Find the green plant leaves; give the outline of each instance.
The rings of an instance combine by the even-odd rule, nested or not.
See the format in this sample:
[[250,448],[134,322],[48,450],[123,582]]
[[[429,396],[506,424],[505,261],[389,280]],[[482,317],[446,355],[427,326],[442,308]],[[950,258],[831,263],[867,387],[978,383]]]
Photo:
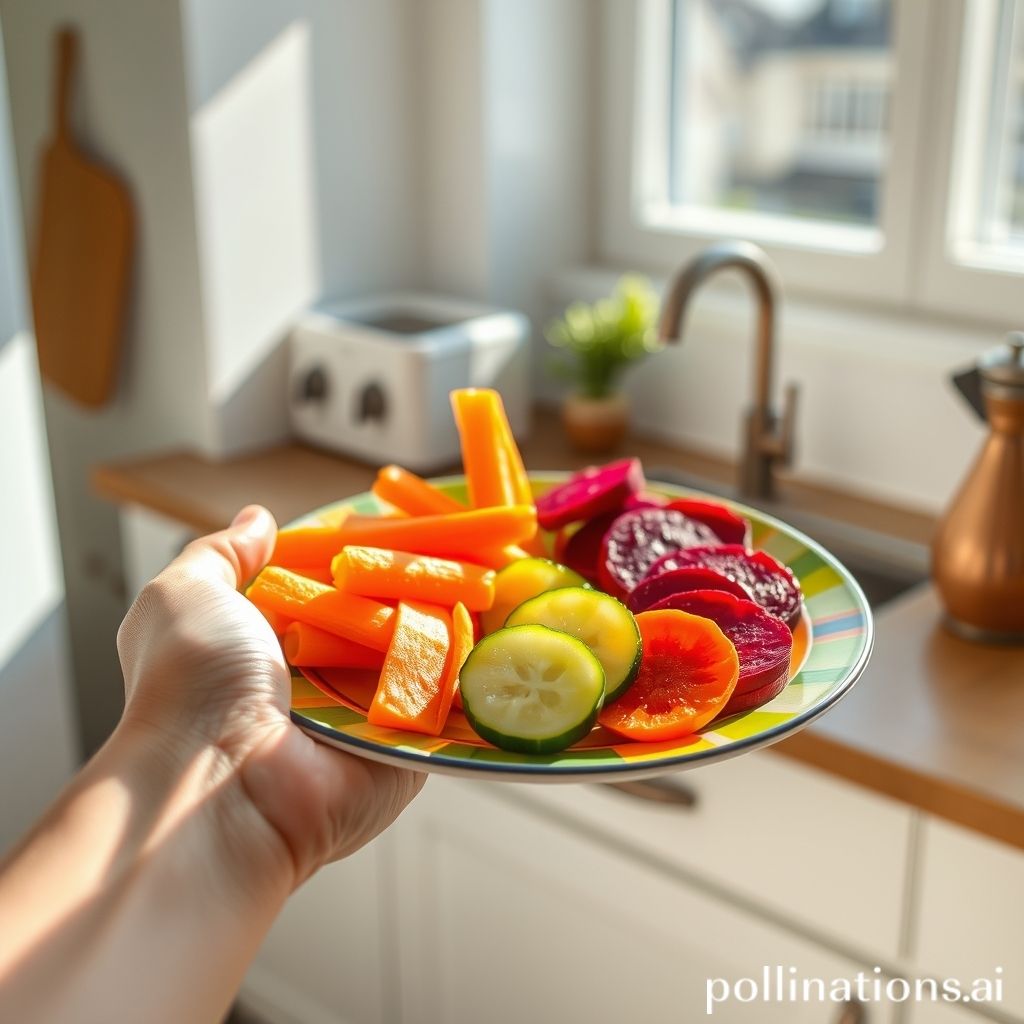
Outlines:
[[560,357],[552,361],[552,369],[559,376],[576,382],[582,394],[595,398],[605,397],[611,393],[620,374],[629,364],[660,348],[654,329],[658,308],[658,299],[647,278],[628,274],[619,280],[611,296],[601,299],[593,305],[577,302],[570,305],[561,318],[548,325],[546,336]]

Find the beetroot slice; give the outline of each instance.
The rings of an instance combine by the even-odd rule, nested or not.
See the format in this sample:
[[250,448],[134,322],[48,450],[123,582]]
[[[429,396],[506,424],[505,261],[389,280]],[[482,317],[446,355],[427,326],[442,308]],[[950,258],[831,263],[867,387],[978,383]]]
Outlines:
[[690,517],[710,527],[719,537],[723,543],[749,546],[751,539],[751,525],[748,520],[721,504],[695,499],[677,499],[669,502],[668,507],[677,509]]
[[717,717],[722,717],[766,703],[784,689],[788,681],[793,644],[792,633],[783,621],[754,602],[720,591],[707,590],[675,594],[655,604],[652,610],[675,609],[712,619],[736,647],[740,669],[738,682],[729,701]]
[[688,567],[702,567],[711,569],[742,585],[759,605],[780,618],[792,629],[799,621],[802,609],[802,599],[799,583],[788,568],[763,551],[752,551],[740,545],[693,547],[675,552],[670,552],[656,560],[649,568],[647,575],[653,577],[661,573]]
[[692,567],[673,570],[643,579],[629,595],[626,603],[628,608],[636,614],[649,609],[664,598],[692,591],[719,590],[742,599],[751,600],[751,595],[742,585],[713,570],[702,567]]
[[539,525],[544,529],[553,530],[570,523],[590,519],[597,515],[620,508],[630,496],[642,490],[645,484],[641,463],[636,457],[617,461],[602,467],[593,467],[579,472],[537,499],[536,503]]
[[628,594],[639,583],[653,563],[667,553],[686,548],[719,544],[719,538],[710,528],[673,509],[659,507],[627,511],[618,516],[607,530],[602,544],[599,568],[599,579],[603,588],[615,596]]
[[664,503],[656,496],[645,492],[629,496],[624,507],[596,516],[575,530],[563,528],[555,539],[555,559],[582,575],[591,583],[597,583],[602,541],[607,530],[618,516],[628,509],[658,507]]
[[600,559],[602,543],[605,533],[621,512],[613,511],[593,518],[578,529],[571,533],[561,533],[556,541],[555,554],[556,560],[584,576],[590,583],[598,582],[598,566]]

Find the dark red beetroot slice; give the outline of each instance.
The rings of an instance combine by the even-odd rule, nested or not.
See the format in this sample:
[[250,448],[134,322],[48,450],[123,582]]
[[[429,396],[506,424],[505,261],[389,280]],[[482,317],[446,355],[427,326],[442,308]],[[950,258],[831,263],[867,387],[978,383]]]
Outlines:
[[655,604],[651,610],[676,609],[714,620],[736,647],[740,670],[738,682],[729,701],[717,717],[723,717],[758,706],[772,699],[785,688],[788,680],[793,644],[792,633],[783,621],[754,602],[720,591],[706,590],[672,595]]
[[690,517],[710,527],[725,544],[737,544],[749,547],[751,540],[751,525],[748,520],[721,504],[694,499],[678,499],[669,502],[667,507],[677,509]]
[[713,570],[702,567],[692,567],[673,570],[643,579],[629,595],[626,603],[628,608],[636,614],[649,609],[663,599],[673,595],[693,591],[720,590],[741,599],[750,600],[751,595],[742,585]]
[[556,537],[554,551],[556,560],[578,572],[592,583],[598,583],[598,567],[604,535],[617,517],[625,510],[648,507],[659,507],[663,502],[655,495],[643,493],[629,496],[625,507],[595,517],[574,531],[569,528],[563,528]]
[[685,548],[718,544],[719,539],[710,528],[688,517],[677,510],[665,508],[648,508],[623,512],[609,527],[602,543],[599,567],[599,579],[603,588],[615,596],[628,594],[638,584],[652,564],[665,554]]
[[641,464],[637,458],[618,460],[603,467],[593,467],[575,474],[564,483],[556,486],[536,500],[539,525],[544,529],[553,530],[572,522],[587,520],[605,512],[613,511],[622,507],[628,498],[644,488],[645,482]]
[[742,585],[759,605],[780,618],[792,629],[799,623],[802,606],[802,598],[799,584],[790,570],[763,551],[752,551],[740,545],[700,546],[668,553],[650,565],[647,575],[653,577],[661,573],[688,567],[702,567],[711,569]]

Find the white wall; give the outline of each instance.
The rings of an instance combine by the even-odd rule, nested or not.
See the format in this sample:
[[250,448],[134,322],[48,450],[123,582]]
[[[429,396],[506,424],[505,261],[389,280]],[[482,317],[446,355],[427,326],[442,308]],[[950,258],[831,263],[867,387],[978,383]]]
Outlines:
[[113,638],[124,609],[116,510],[91,494],[88,479],[90,465],[125,454],[171,446],[209,444],[214,428],[205,403],[206,388],[184,71],[179,12],[175,3],[129,0],[0,0],[0,20],[5,34],[13,131],[25,222],[32,224],[38,152],[49,126],[52,32],[65,19],[79,26],[82,42],[75,114],[80,136],[122,174],[134,193],[138,224],[132,298],[118,393],[100,412],[84,412],[50,389],[45,391],[45,406],[65,572],[74,664],[86,748],[99,743],[115,720],[124,697]]
[[0,439],[0,477],[4,482],[5,501],[0,502],[0,534],[5,538],[0,585],[0,751],[4,752],[0,779],[0,852],[30,824],[71,772],[77,757],[70,684],[63,586],[34,345],[28,317],[20,231],[20,219],[13,167],[3,51],[0,39]]
[[[552,272],[590,257],[593,245],[591,206],[595,173],[593,154],[594,117],[596,18],[587,0],[423,0],[417,7],[420,70],[421,178],[419,193],[423,210],[423,273],[426,286],[518,308],[535,320],[535,347],[540,345],[541,326],[549,311],[547,282]],[[538,383],[540,358],[534,358],[534,381]]]
[[209,397],[215,418],[214,449],[226,453],[259,446],[287,435],[283,335],[297,313],[316,300],[415,284],[419,276],[419,219],[414,186],[419,176],[411,3],[407,0],[290,0],[255,4],[248,0],[183,0],[189,114],[203,304],[205,312],[204,335]]

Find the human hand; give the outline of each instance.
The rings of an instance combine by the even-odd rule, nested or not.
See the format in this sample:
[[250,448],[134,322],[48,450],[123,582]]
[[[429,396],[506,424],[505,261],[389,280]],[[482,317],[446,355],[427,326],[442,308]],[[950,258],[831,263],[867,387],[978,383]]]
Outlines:
[[[143,733],[173,771],[190,774],[201,795],[204,788],[250,804],[242,813],[217,813],[220,821],[241,823],[227,839],[246,858],[269,846],[271,856],[282,857],[293,888],[326,862],[349,855],[387,827],[421,788],[425,776],[374,763],[319,744],[300,731],[289,719],[290,679],[278,641],[263,616],[238,590],[264,566],[272,551],[276,526],[270,513],[256,505],[243,510],[228,529],[196,540],[140,593],[120,628],[117,645],[125,677],[126,705],[122,728]],[[266,826],[270,834],[240,835],[255,820]]]

